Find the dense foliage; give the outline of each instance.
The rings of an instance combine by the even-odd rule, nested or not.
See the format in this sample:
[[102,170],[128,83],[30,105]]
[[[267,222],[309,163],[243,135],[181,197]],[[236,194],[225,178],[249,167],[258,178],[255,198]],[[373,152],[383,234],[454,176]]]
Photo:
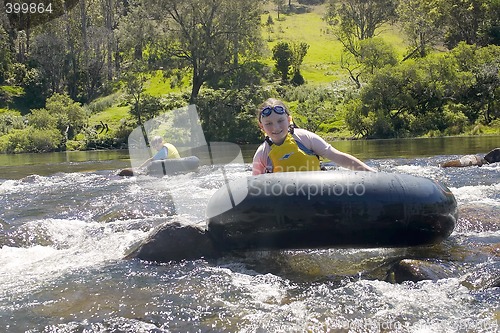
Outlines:
[[[254,109],[264,99],[271,96],[285,99],[296,121],[300,126],[332,136],[338,135],[377,138],[459,134],[500,123],[500,78],[500,3],[496,0],[334,0],[327,1],[200,0],[80,0],[57,18],[45,23],[36,21],[28,29],[20,30],[2,11],[0,20],[0,152],[26,152],[123,147],[131,130],[163,112],[192,103],[197,104],[207,140],[242,142],[258,142],[261,134],[255,123]],[[334,59],[352,84],[339,80],[323,86],[308,85],[301,73],[302,60],[312,51],[307,43],[295,40],[279,40],[267,51],[261,33],[276,23],[263,9],[276,8],[282,17],[313,5],[323,5],[324,19],[344,48],[340,59]],[[386,25],[393,25],[404,33],[408,49],[401,55],[379,34]],[[148,92],[148,86],[158,71],[170,82],[170,87],[180,93]],[[89,118],[105,111],[113,118],[115,126],[108,126],[106,118],[89,125]],[[123,108],[129,110],[126,116],[117,116]]]
[[[67,141],[74,139],[77,133],[84,128],[87,117],[83,108],[77,103],[72,100],[66,95],[55,94],[46,100],[46,108],[38,109],[33,109],[22,121],[20,116],[10,112],[3,113],[0,121],[4,121],[3,130],[6,135],[0,137],[0,151],[12,153],[19,152],[45,152],[57,150],[64,150]],[[11,124],[10,130],[5,124]]]
[[423,58],[405,62],[395,66],[388,66],[379,71],[371,78],[370,83],[361,89],[359,99],[353,99],[348,105],[347,125],[356,133],[363,136],[383,138],[424,135],[430,132],[452,135],[461,133],[468,124],[474,124],[479,122],[488,123],[500,117],[500,105],[498,99],[500,88],[499,70],[500,66],[500,47],[492,46],[481,48],[460,43],[453,51],[447,54],[437,54]]

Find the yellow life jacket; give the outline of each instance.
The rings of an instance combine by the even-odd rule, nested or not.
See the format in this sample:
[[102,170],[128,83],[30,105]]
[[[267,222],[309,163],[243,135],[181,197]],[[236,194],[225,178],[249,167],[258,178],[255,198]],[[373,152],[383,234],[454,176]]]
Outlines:
[[175,146],[169,143],[165,143],[164,145],[167,149],[168,153],[167,158],[169,159],[173,159],[180,158],[180,154],[179,153],[175,147]]
[[317,171],[321,170],[319,158],[314,152],[306,147],[289,132],[284,142],[280,145],[273,144],[267,137],[266,141],[270,144],[271,148],[269,154],[267,172],[282,172],[305,171]]

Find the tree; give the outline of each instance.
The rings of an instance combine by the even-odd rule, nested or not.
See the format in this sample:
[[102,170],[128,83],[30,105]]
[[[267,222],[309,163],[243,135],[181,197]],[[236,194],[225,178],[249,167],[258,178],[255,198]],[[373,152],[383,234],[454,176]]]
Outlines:
[[362,73],[362,65],[359,61],[359,57],[355,57],[355,56],[348,52],[342,52],[340,62],[340,67],[345,70],[349,73],[349,77],[355,84],[357,89],[361,89],[361,79],[360,77]]
[[341,60],[341,68],[346,70],[358,89],[361,88],[361,76],[368,71],[371,74],[376,66],[381,66],[381,63],[374,63],[375,59],[387,59],[384,62],[393,62],[386,58],[389,47],[381,44],[383,42],[375,42],[372,40],[376,35],[378,29],[395,18],[397,2],[396,0],[330,0],[326,13],[324,18],[328,24],[334,27],[334,34],[344,47],[345,52],[343,52]]
[[309,48],[308,44],[304,42],[297,42],[293,43],[292,42],[290,47],[292,54],[290,66],[293,74],[292,81],[293,84],[300,85],[304,84],[305,81],[300,72],[300,67],[307,52]]
[[[155,54],[153,47],[156,37],[159,33],[155,25],[153,20],[151,20],[148,14],[146,5],[142,2],[136,3],[132,2],[129,7],[126,15],[120,21],[117,33],[117,37],[126,57],[132,60],[143,60],[144,51],[148,46],[150,49],[148,53],[154,58]],[[133,52],[131,56],[127,56],[129,52]]]
[[467,72],[472,75],[467,82],[464,89],[460,89],[462,93],[457,95],[456,102],[461,104],[465,107],[463,112],[469,119],[473,123],[482,116],[486,125],[495,119],[500,118],[500,104],[498,100],[500,93],[500,79],[499,75],[500,69],[500,46],[491,45],[486,47],[479,47],[475,45],[468,45],[464,42],[460,42],[451,52],[451,56],[457,61],[458,70],[462,72]]
[[107,69],[106,73],[107,75],[107,79],[110,80],[113,78],[113,57],[115,46],[114,26],[115,26],[113,11],[114,9],[113,0],[103,0],[102,4],[104,20],[104,28],[106,32],[106,59]]
[[296,85],[300,85],[304,83],[304,80],[300,72],[300,67],[309,48],[308,44],[304,42],[296,42],[292,43],[284,42],[280,42],[273,47],[273,59],[275,62],[275,70],[280,76],[283,83],[288,82],[288,76],[290,71],[292,71],[292,82]]
[[281,14],[284,10],[285,4],[285,0],[272,0],[275,5],[276,5],[277,15],[277,19],[280,20],[280,12]]
[[441,12],[439,5],[439,0],[402,0],[397,10],[399,19],[408,38],[410,43],[410,48],[408,54],[404,57],[403,61],[414,57],[424,57],[428,54],[430,49],[442,39],[444,32],[443,26],[444,20],[444,13]]
[[375,37],[373,38],[365,39],[360,42],[360,55],[359,60],[363,65],[365,71],[372,75],[374,74],[376,69],[380,69],[388,65],[394,66],[398,62],[396,53],[393,47],[382,39]]
[[393,66],[397,64],[397,57],[393,47],[380,38],[371,38],[360,41],[359,46],[359,56],[355,56],[347,52],[343,52],[341,60],[341,68],[347,70],[351,79],[356,85],[357,89],[361,88],[362,84],[361,80],[364,76],[366,80],[375,73],[375,71],[389,65]]
[[292,62],[293,53],[290,46],[287,42],[279,42],[274,46],[272,50],[273,54],[273,59],[275,62],[275,67],[276,71],[281,77],[282,82],[288,82],[288,76]]
[[463,93],[467,91],[472,77],[471,72],[461,71],[455,60],[448,55],[433,55],[425,58],[414,59],[390,68],[385,68],[377,72],[369,83],[362,88],[359,101],[349,103],[348,114],[346,121],[350,128],[366,136],[383,138],[392,137],[401,137],[426,134],[429,130],[443,132],[452,125],[453,119],[463,119],[463,115],[458,117],[451,117],[444,110],[450,111]]
[[3,84],[7,77],[8,72],[10,66],[12,62],[12,56],[9,45],[8,40],[8,36],[6,32],[0,24],[0,84]]
[[268,35],[268,41],[272,41],[271,36],[272,31],[273,33],[273,28],[274,22],[271,16],[272,15],[269,15],[266,21],[265,25],[267,29]]
[[[260,10],[261,1],[249,0],[234,1],[230,0],[187,0],[183,1],[173,0],[149,0],[148,7],[155,13],[151,13],[166,31],[164,46],[166,54],[171,58],[171,63],[177,66],[188,65],[192,71],[192,84],[190,102],[194,104],[202,86],[209,78],[220,77],[236,70],[241,59],[251,61],[261,51]],[[181,64],[176,63],[175,60],[180,60]]]
[[41,71],[36,68],[32,68],[28,69],[22,63],[17,66],[13,66],[20,72],[20,85],[24,90],[24,94],[23,98],[27,107],[32,108],[36,108],[44,106],[47,95],[46,82]]
[[141,108],[141,103],[144,96],[144,85],[147,81],[147,77],[143,73],[130,71],[126,73],[124,77],[125,87],[127,93],[133,104],[130,112],[136,120],[138,125],[142,126],[147,119],[144,119]]
[[330,0],[327,11],[324,18],[329,25],[335,27],[334,32],[338,39],[348,51],[355,56],[359,56],[359,41],[376,36],[377,29],[395,18],[395,12],[397,1],[393,0]]
[[483,46],[487,45],[491,43],[495,44],[500,42],[500,36],[495,36],[495,28],[497,35],[500,29],[500,2],[495,0],[467,0],[451,1],[441,0],[440,5],[440,11],[445,14],[445,26],[446,30],[445,37],[445,41],[449,49],[454,48],[459,42],[463,41],[469,44],[477,44]]
[[41,70],[44,77],[47,80],[49,89],[48,94],[59,93],[63,92],[64,87],[65,71],[64,67],[66,51],[64,41],[56,36],[58,34],[50,33],[44,33],[36,36],[32,48],[31,59],[35,61],[38,65],[37,67]]

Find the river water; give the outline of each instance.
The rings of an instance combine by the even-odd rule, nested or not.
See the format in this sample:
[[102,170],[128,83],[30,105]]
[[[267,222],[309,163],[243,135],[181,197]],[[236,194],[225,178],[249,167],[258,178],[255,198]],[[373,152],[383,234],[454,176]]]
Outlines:
[[[486,266],[498,267],[500,260],[500,163],[479,167],[441,169],[439,163],[468,153],[484,154],[499,145],[500,138],[496,137],[334,142],[337,148],[354,154],[381,171],[412,174],[437,179],[448,185],[458,201],[460,217],[456,228],[450,238],[435,246],[398,249],[344,249],[261,252],[234,255],[215,260],[199,260],[158,264],[136,260],[123,260],[124,254],[137,242],[145,238],[151,229],[163,222],[204,223],[205,202],[224,182],[212,174],[213,166],[203,165],[198,172],[161,178],[142,176],[124,178],[116,176],[116,171],[129,165],[126,151],[0,156],[0,332],[498,332],[500,288],[472,288],[463,282]],[[455,273],[449,277],[417,282],[389,283],[385,277],[392,264],[404,258],[429,260]],[[230,180],[250,175],[249,159],[255,147],[243,148],[244,165],[228,165],[225,173]],[[171,194],[183,198],[184,212],[178,215]],[[476,279],[494,279],[499,269],[486,273]]]

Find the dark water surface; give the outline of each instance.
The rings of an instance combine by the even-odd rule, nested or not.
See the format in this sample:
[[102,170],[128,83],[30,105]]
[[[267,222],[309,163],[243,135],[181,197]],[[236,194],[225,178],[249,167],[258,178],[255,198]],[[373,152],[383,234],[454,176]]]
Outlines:
[[[348,140],[331,142],[335,148],[347,153],[352,154],[361,159],[397,158],[426,157],[442,155],[457,155],[478,154],[483,155],[492,149],[500,146],[500,136],[472,136],[470,137],[454,137],[406,139],[370,140]],[[105,151],[83,151],[37,154],[0,154],[0,179],[18,179],[32,174],[49,175],[58,172],[89,172],[99,170],[110,170],[130,167],[128,150],[115,150]],[[245,163],[250,163],[258,145],[245,145],[240,146]]]
[[[463,283],[465,279],[479,272],[478,280],[498,278],[499,269],[485,270],[500,265],[500,163],[479,167],[441,169],[438,163],[466,154],[483,154],[500,145],[500,136],[492,137],[334,142],[336,148],[354,154],[381,171],[412,174],[439,180],[447,184],[457,199],[460,217],[453,235],[441,244],[428,247],[396,249],[361,249],[260,252],[214,260],[200,260],[161,264],[121,259],[132,245],[145,238],[151,229],[166,221],[194,224],[204,224],[205,202],[225,182],[213,173],[211,165],[202,166],[199,171],[160,179],[146,176],[124,178],[116,176],[116,170],[130,165],[126,151],[12,155],[0,155],[0,332],[498,332],[500,288],[470,288]],[[397,284],[386,282],[387,271],[393,263],[404,258],[429,260],[457,273],[451,277]],[[242,150],[246,165],[227,165],[227,176],[232,180],[250,175],[249,162],[256,146],[245,146]]]

